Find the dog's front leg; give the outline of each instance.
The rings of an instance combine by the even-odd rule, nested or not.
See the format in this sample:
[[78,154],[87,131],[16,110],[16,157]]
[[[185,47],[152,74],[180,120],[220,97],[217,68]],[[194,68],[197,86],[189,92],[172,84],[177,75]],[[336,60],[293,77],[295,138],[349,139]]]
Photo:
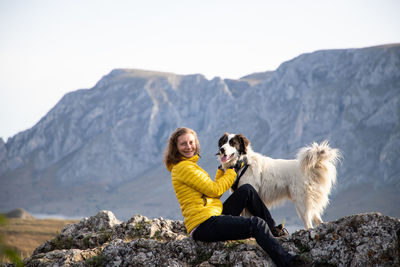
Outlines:
[[241,216],[245,217],[249,217],[253,216],[250,211],[246,208],[244,209],[243,210],[241,214]]

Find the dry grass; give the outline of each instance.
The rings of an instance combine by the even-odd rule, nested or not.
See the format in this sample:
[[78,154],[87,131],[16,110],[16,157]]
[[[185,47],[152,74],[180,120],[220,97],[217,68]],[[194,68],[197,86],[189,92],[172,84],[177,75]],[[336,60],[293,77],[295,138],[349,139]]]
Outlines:
[[[65,225],[78,222],[78,220],[42,219],[7,219],[7,226],[0,226],[0,234],[3,238],[6,245],[14,249],[21,258],[29,257],[38,246],[46,241],[54,238],[63,229]],[[8,261],[1,256],[0,262],[6,262]]]

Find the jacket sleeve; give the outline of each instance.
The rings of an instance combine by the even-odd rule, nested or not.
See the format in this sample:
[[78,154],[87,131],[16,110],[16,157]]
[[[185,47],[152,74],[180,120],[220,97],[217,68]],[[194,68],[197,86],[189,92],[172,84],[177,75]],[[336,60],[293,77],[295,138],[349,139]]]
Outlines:
[[173,169],[173,175],[183,183],[192,188],[200,192],[209,197],[220,197],[223,193],[229,189],[235,180],[236,176],[236,172],[232,169],[230,169],[225,172],[217,173],[218,179],[214,182],[206,172],[200,169],[194,164],[186,162],[181,162],[181,164],[176,165]]
[[215,181],[218,181],[220,177],[222,177],[224,175],[224,171],[220,170],[222,169],[217,169],[216,176],[215,177]]

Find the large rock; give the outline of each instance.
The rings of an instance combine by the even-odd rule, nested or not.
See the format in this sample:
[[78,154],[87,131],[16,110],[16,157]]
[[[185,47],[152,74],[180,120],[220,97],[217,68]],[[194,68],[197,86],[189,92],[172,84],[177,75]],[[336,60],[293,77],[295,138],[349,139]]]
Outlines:
[[[88,219],[83,219],[79,223],[66,226],[59,236],[52,240],[46,242],[36,249],[32,256],[24,260],[26,266],[177,266],[275,266],[267,254],[257,245],[253,239],[245,240],[209,243],[197,242],[186,234],[183,222],[159,218],[151,220],[141,215],[137,215],[125,222],[118,222],[110,211],[103,211]],[[400,228],[400,220],[377,213],[367,213],[345,217],[336,221],[324,223],[312,230],[300,230],[287,237],[278,240],[291,254],[299,254],[306,260],[320,266],[395,266],[400,264],[399,246]]]

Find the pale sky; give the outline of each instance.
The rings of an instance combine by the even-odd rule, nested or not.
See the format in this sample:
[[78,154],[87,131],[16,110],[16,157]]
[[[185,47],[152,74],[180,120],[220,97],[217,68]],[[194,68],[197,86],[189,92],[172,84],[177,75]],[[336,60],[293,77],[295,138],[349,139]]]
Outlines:
[[108,0],[67,0],[63,1],[47,0],[0,0],[0,137],[5,139],[33,126],[68,92],[91,87],[114,68],[134,68],[185,74],[201,73],[210,79],[216,76],[236,79],[252,73],[276,69],[280,64],[301,54],[324,49],[358,48],[400,42],[400,0],[336,0],[332,1],[316,0],[275,0],[248,0],[244,1],[228,0],[145,0]]

